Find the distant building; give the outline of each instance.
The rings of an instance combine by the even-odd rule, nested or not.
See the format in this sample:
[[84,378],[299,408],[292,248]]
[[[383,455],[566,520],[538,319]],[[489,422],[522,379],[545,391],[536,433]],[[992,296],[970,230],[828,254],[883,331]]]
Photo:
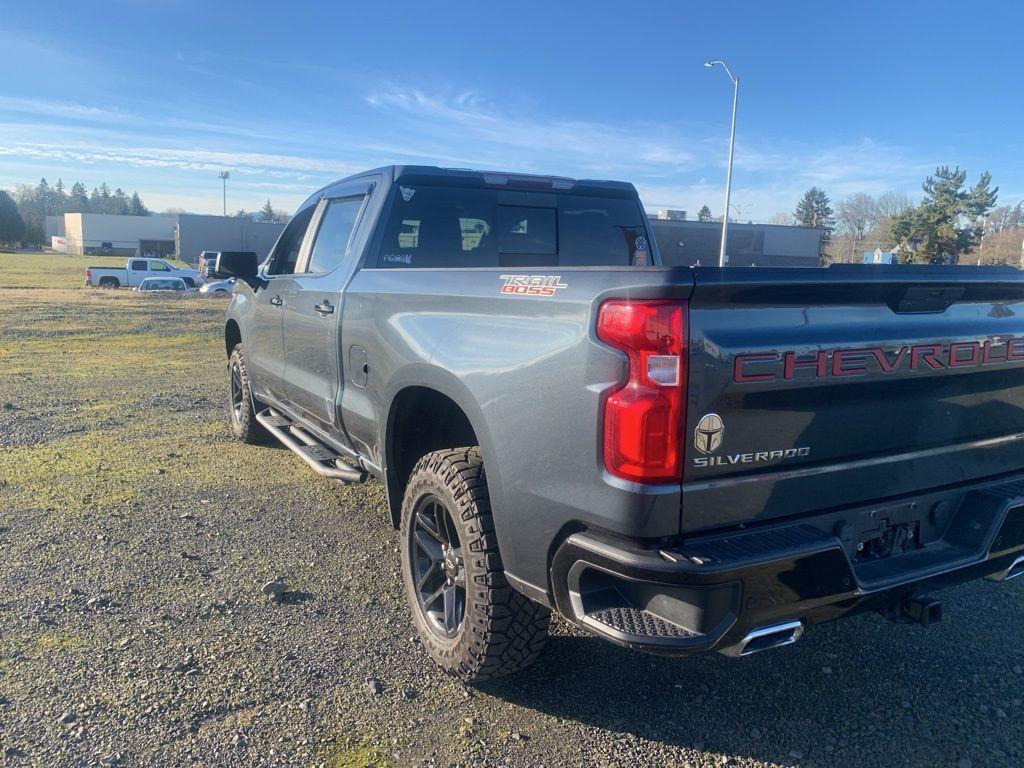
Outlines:
[[899,263],[898,254],[892,251],[884,252],[881,248],[877,248],[873,251],[869,251],[863,252],[863,263],[868,264],[890,264]]
[[668,209],[664,210],[659,210],[656,217],[660,220],[685,221],[688,213],[684,210],[672,209]]
[[[756,224],[743,224],[730,222],[728,228],[727,254],[729,266],[819,266],[823,229],[782,225]],[[718,262],[721,234],[721,222],[680,221],[651,216],[650,219],[663,263],[669,266],[716,266]]]
[[176,250],[179,258],[190,263],[196,263],[202,250],[255,251],[261,261],[267,256],[285,226],[282,222],[257,222],[246,216],[237,217],[191,214],[178,214],[175,232]]
[[65,237],[65,225],[63,215],[45,215],[45,236],[48,242],[53,236],[61,237]]
[[256,252],[261,260],[267,256],[284,227],[282,223],[256,222],[248,217],[232,217],[192,214],[138,216],[97,214],[69,213],[61,217],[47,217],[47,236],[53,250],[66,253],[100,255],[166,257],[176,256],[189,263],[196,263],[202,250],[243,250]]
[[176,216],[140,216],[79,213],[66,213],[64,217],[64,224],[67,252],[79,254],[166,257],[175,253],[175,232]]

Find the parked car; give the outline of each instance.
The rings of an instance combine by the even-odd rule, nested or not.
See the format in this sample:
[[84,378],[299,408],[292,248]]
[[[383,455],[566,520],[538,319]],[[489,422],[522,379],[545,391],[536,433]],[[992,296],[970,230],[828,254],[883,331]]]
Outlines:
[[828,268],[664,268],[636,190],[630,184],[416,167],[388,167],[345,179],[316,192],[297,210],[262,268],[254,257],[219,259],[219,271],[239,278],[224,324],[233,434],[248,443],[274,436],[317,472],[336,481],[357,482],[375,474],[386,488],[391,521],[400,531],[400,563],[412,619],[426,652],[448,673],[468,681],[513,672],[531,664],[545,642],[551,609],[599,638],[638,650],[680,655],[716,651],[739,657],[795,642],[817,623],[872,610],[927,626],[942,617],[934,588],[983,576],[1001,580],[1024,573],[1024,277],[1014,268],[835,265]]
[[190,286],[188,286],[182,278],[174,277],[163,278],[159,277],[150,277],[145,279],[133,290],[143,292],[190,292],[195,290]]
[[206,282],[200,287],[198,292],[205,296],[225,296],[231,293],[237,278],[227,278],[227,279],[211,281]]
[[163,259],[145,258],[130,258],[123,269],[106,267],[88,266],[85,271],[85,285],[113,288],[124,286],[139,286],[142,281],[150,277],[177,277],[182,279],[188,287],[194,287],[204,281],[197,270],[175,267]]

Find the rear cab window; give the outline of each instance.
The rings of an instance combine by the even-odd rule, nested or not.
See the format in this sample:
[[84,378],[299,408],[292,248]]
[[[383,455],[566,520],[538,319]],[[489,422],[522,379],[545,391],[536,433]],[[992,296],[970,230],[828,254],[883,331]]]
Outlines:
[[442,268],[565,266],[616,266],[645,265],[651,263],[643,210],[635,197],[553,191],[526,191],[437,184],[406,184],[399,182],[386,223],[376,265],[383,268]]

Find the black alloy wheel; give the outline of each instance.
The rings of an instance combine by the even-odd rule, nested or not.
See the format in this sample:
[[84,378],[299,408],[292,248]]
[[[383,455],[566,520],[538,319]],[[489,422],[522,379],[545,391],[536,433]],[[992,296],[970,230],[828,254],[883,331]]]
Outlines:
[[231,406],[234,418],[239,424],[242,420],[245,406],[245,390],[243,384],[241,365],[240,361],[236,358],[231,360],[230,371]]
[[449,511],[436,496],[429,494],[421,499],[414,513],[413,534],[409,539],[411,568],[419,606],[431,629],[442,637],[451,638],[457,635],[465,617],[466,601],[466,583],[465,562],[456,527]]

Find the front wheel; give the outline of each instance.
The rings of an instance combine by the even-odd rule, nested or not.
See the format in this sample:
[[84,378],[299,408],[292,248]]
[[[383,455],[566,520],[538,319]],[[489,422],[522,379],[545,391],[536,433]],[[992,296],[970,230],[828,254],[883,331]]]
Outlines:
[[233,435],[238,439],[248,444],[259,444],[267,442],[269,435],[265,429],[255,418],[255,400],[253,396],[242,344],[238,343],[233,349],[228,364],[230,401],[230,424]]
[[403,579],[415,626],[426,651],[445,672],[464,681],[478,681],[519,671],[533,663],[546,642],[551,612],[513,589],[505,578],[492,519],[483,462],[476,446],[431,452],[418,461],[411,474],[403,500],[401,524]]

